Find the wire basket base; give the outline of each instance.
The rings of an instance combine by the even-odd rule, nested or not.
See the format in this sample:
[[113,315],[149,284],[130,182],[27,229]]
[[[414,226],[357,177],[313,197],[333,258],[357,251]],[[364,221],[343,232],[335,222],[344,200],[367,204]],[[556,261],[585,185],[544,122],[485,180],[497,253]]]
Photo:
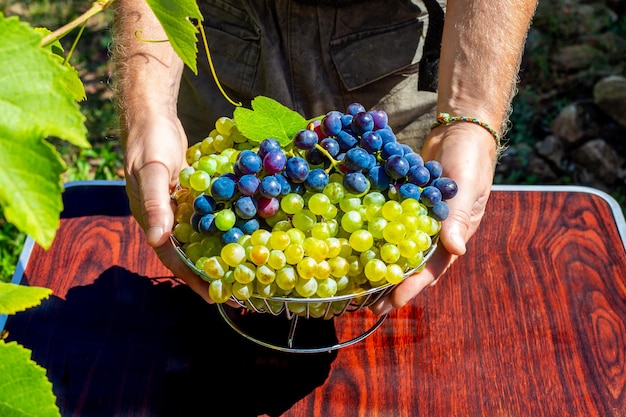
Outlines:
[[[290,319],[259,313],[252,312],[218,303],[217,307],[220,314],[226,323],[241,336],[261,346],[278,351],[292,353],[307,353],[311,354],[329,352],[350,346],[361,341],[370,335],[381,326],[387,317],[387,314],[383,315],[368,329],[356,336],[348,340],[342,341],[337,340],[334,328],[334,321],[340,317],[329,319],[305,318],[294,315]],[[259,325],[260,320],[274,329],[270,336],[263,325]],[[314,341],[308,340],[311,336]]]

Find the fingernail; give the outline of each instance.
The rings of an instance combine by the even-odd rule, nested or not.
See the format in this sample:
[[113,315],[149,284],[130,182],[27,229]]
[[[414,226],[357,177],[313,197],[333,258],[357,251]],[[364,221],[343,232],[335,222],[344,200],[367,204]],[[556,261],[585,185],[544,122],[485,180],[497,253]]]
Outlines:
[[154,226],[147,231],[146,236],[148,244],[153,245],[155,245],[159,243],[164,233],[164,231],[162,227]]

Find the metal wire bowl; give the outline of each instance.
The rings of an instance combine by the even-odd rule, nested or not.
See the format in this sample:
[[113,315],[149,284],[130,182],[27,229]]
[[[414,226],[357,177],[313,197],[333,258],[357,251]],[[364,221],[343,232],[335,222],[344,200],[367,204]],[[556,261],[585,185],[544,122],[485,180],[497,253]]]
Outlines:
[[[254,293],[248,300],[242,301],[231,295],[230,304],[239,306],[251,313],[261,313],[284,317],[292,322],[286,340],[286,344],[265,341],[243,329],[237,322],[246,315],[234,315],[219,303],[218,308],[225,321],[237,332],[248,339],[266,347],[286,352],[303,353],[317,353],[330,351],[351,345],[367,337],[381,325],[387,316],[383,315],[372,327],[355,338],[335,344],[315,347],[296,347],[294,340],[298,319],[319,319],[328,320],[348,312],[355,312],[370,306],[391,293],[396,284],[390,284],[374,287],[355,294],[342,295],[324,298],[272,297],[263,297]],[[170,240],[176,252],[182,261],[199,276],[209,282],[214,280],[192,262],[183,251],[181,243],[171,235]],[[432,238],[432,245],[425,253],[421,264],[405,273],[406,278],[423,268],[434,252],[438,244],[438,234]]]

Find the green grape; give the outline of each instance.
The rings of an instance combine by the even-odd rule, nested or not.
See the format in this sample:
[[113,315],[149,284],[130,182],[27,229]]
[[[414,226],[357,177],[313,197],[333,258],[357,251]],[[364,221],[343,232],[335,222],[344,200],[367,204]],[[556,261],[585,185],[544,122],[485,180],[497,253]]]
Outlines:
[[410,268],[415,268],[419,266],[423,263],[424,259],[424,257],[423,252],[419,252],[418,254],[411,258],[407,259],[407,267]]
[[224,246],[221,251],[221,257],[227,265],[234,267],[245,261],[246,257],[246,253],[245,248],[241,245],[237,243],[229,243]]
[[189,237],[189,239],[190,243],[197,242],[202,242],[205,237],[204,235],[198,232],[194,231],[193,230]]
[[288,234],[290,238],[290,242],[293,244],[301,244],[303,243],[306,236],[304,232],[300,230],[295,228],[290,228],[292,229],[287,230],[287,234]]
[[432,245],[432,240],[430,236],[425,232],[421,231],[417,231],[413,237],[412,240],[414,241],[419,252],[428,250]]
[[299,229],[306,233],[317,223],[317,219],[315,215],[308,210],[304,209],[299,212],[293,215],[292,219],[292,223],[294,227]]
[[[275,283],[274,282],[268,283],[264,283],[257,281],[256,284],[256,294],[262,297],[266,298],[270,298],[274,296],[276,292],[277,287]],[[265,307],[265,305],[262,306]]]
[[254,264],[258,266],[266,264],[269,258],[270,253],[270,249],[266,246],[258,244],[260,245],[254,245],[251,249],[248,255],[249,260]]
[[206,256],[212,256],[221,254],[222,243],[218,235],[213,235],[211,236],[207,236],[202,239],[201,243],[202,249]]
[[221,279],[225,282],[231,284],[235,282],[234,274],[234,270],[233,269],[229,269],[225,274],[223,278]]
[[353,250],[349,243],[349,240],[345,238],[339,238],[339,243],[340,241],[341,248],[340,252],[338,256],[345,258],[346,258],[352,254]]
[[183,250],[191,262],[195,264],[200,257],[205,256],[205,252],[204,252],[202,244],[198,242],[189,243],[184,245]]
[[318,284],[316,279],[312,278],[307,279],[300,276],[297,281],[295,286],[295,290],[301,297],[308,298],[316,294]]
[[203,171],[195,170],[189,177],[189,183],[191,188],[196,191],[202,192],[208,189],[210,185],[211,181],[211,176],[207,173]]
[[255,276],[258,282],[265,284],[269,284],[275,281],[275,271],[267,265],[261,265],[257,267]]
[[216,151],[213,142],[214,141],[213,137],[209,136],[208,136],[200,142],[200,148],[202,155],[206,156],[210,156],[212,154],[216,153]]
[[339,182],[330,182],[324,187],[323,192],[329,199],[332,204],[336,204],[340,202],[344,198],[345,194],[345,190],[340,180]]
[[245,248],[249,246],[253,246],[251,242],[251,235],[244,234],[238,239],[237,243],[238,243]]
[[361,205],[361,200],[360,198],[350,194],[348,194],[342,198],[339,203],[340,207],[340,208],[343,212],[347,212],[355,210],[358,210]]
[[232,295],[232,285],[220,279],[216,279],[210,283],[208,292],[211,299],[216,303],[224,303],[229,300]]
[[204,270],[204,266],[205,262],[209,259],[207,256],[201,256],[194,264],[196,268],[200,270]]
[[189,165],[190,165],[199,160],[199,159],[202,155],[201,149],[199,144],[195,144],[191,146],[186,150],[186,160]]
[[330,238],[325,239],[326,244],[329,250],[328,253],[328,258],[339,256],[341,249],[341,243],[339,239],[334,237],[330,237]]
[[291,223],[289,219],[285,219],[279,221],[275,224],[272,226],[272,230],[270,231],[274,232],[277,231],[286,232],[292,228],[292,227]]
[[418,229],[426,232],[429,236],[433,236],[438,233],[440,229],[440,225],[438,221],[431,217],[427,215],[418,215]]
[[373,283],[381,280],[381,277],[385,277],[387,270],[387,266],[382,260],[378,259],[372,259],[365,264],[364,272],[366,276],[370,283]]
[[411,258],[417,255],[417,253],[422,252],[418,246],[417,242],[413,239],[408,239],[404,238],[397,245],[401,255],[406,258]]
[[208,156],[202,156],[197,162],[197,169],[205,172],[211,176],[214,175],[217,170],[217,166],[218,166],[217,162],[214,157]]
[[289,217],[287,213],[286,213],[281,209],[279,209],[274,215],[267,218],[265,218],[265,222],[267,223],[270,228],[272,228],[277,224],[286,221],[288,221]]
[[334,296],[337,292],[338,287],[336,281],[332,278],[326,278],[318,281],[316,294],[322,298],[326,298]]
[[269,266],[277,270],[286,266],[287,262],[286,257],[283,251],[274,249],[269,252],[270,254],[267,263]]
[[335,279],[337,286],[337,291],[338,293],[346,290],[350,290],[351,288],[351,282],[352,282],[348,276],[343,276]]
[[254,289],[253,283],[242,283],[238,281],[232,284],[232,295],[239,300],[242,301],[248,300],[252,296]]
[[216,214],[214,222],[216,227],[221,231],[225,231],[229,230],[234,227],[236,220],[236,216],[234,212],[230,209],[223,209]]
[[384,261],[384,262],[388,264],[392,264],[398,261],[401,255],[401,250],[394,244],[390,243],[386,243],[381,246],[380,251],[380,259]]
[[327,258],[328,254],[328,247],[324,240],[311,237],[305,239],[302,245],[306,256],[312,257],[318,262]]
[[234,279],[238,282],[242,284],[248,284],[255,280],[256,274],[256,266],[250,263],[246,262],[236,266],[233,271]]
[[421,206],[419,201],[412,198],[407,198],[401,202],[401,206],[403,213],[407,213],[420,214],[421,210]]
[[283,290],[290,291],[295,288],[296,283],[298,279],[296,274],[296,270],[291,266],[286,266],[276,271],[276,275],[275,280],[276,285]]
[[381,212],[384,218],[389,221],[393,221],[397,220],[401,217],[402,213],[402,208],[401,204],[397,201],[389,200],[383,204]]
[[314,214],[318,215],[322,215],[326,213],[329,209],[331,207],[331,203],[330,198],[326,195],[322,193],[314,193],[308,201],[308,207],[310,211]]
[[285,249],[284,253],[288,264],[295,265],[303,259],[304,255],[304,250],[301,244],[291,244]]
[[376,205],[380,205],[382,206],[386,201],[386,199],[382,193],[375,191],[369,193],[363,197],[363,205],[366,206]]
[[294,214],[302,210],[304,207],[305,202],[303,197],[299,194],[295,193],[289,193],[282,198],[280,202],[280,206],[283,211],[288,214]]
[[372,235],[376,239],[383,239],[383,232],[388,223],[386,219],[382,217],[378,217],[368,222],[367,229]]
[[355,230],[351,235],[349,239],[350,244],[352,248],[358,252],[362,252],[369,249],[373,246],[374,240],[373,236],[369,231],[365,230]]
[[289,302],[287,307],[290,312],[294,314],[301,315],[305,313],[307,308],[307,303],[301,302]]
[[347,260],[349,265],[349,269],[347,274],[350,278],[351,277],[361,274],[363,271],[363,264],[360,259],[360,256],[355,255],[351,255],[345,260]]
[[331,237],[335,237],[337,234],[340,228],[339,226],[339,222],[335,219],[327,219],[327,220],[323,222],[328,226],[330,235]]
[[335,219],[338,213],[338,210],[336,206],[334,205],[330,205],[327,211],[322,215],[326,220]]
[[331,229],[329,225],[325,222],[319,222],[321,223],[317,223],[310,229],[311,236],[317,239],[326,239],[331,237]]
[[351,210],[346,212],[341,218],[341,225],[344,230],[349,233],[352,233],[358,230],[362,229],[364,222],[362,217],[358,210]]
[[317,269],[317,261],[311,257],[305,256],[301,261],[297,263],[296,269],[300,277],[305,279],[309,279],[314,277]]
[[414,231],[419,230],[418,217],[418,215],[412,214],[408,214],[408,213],[402,215],[400,221],[404,224],[407,231]]
[[178,176],[178,180],[182,187],[190,188],[191,187],[190,182],[190,177],[195,171],[194,167],[189,166],[184,168],[180,171],[180,172]]
[[174,226],[173,235],[178,241],[182,243],[186,243],[190,242],[190,237],[193,232],[193,227],[188,223],[179,223]]
[[219,279],[224,277],[225,273],[229,270],[229,266],[221,257],[217,256],[213,256],[208,258],[204,264],[204,271],[207,275],[209,277],[213,279]]
[[347,260],[347,259],[341,256],[336,256],[338,257],[331,258],[327,261],[331,269],[330,276],[336,277],[340,277],[348,274],[350,269],[350,265]]
[[251,236],[251,244],[256,246],[257,245],[269,246],[270,245],[270,241],[272,234],[273,233],[269,231],[264,229],[257,229],[257,230],[253,232],[250,236]]
[[222,116],[217,119],[215,123],[215,128],[219,134],[224,135],[230,135],[231,131],[235,125],[234,121],[230,118],[225,116]]
[[406,236],[406,231],[405,227],[401,222],[397,221],[390,221],[387,225],[383,231],[383,237],[387,242],[396,244],[402,240]]
[[366,251],[362,252],[359,256],[360,261],[363,265],[367,264],[368,261],[372,259],[377,259],[381,257],[379,248],[375,247],[372,247],[372,248]]
[[383,218],[384,219],[382,216],[382,204],[374,204],[367,206],[365,209],[365,214],[366,218],[368,221],[372,221],[379,218]]
[[287,248],[290,243],[290,238],[288,233],[284,231],[272,231],[270,235],[269,244],[272,249],[277,249],[282,251]]
[[314,275],[315,278],[319,280],[320,279],[325,279],[329,277],[330,275],[331,269],[329,263],[325,260],[321,260],[323,261],[319,261],[317,265],[316,272]]
[[175,224],[179,224],[184,223],[189,223],[194,211],[193,205],[185,202],[177,204],[174,213]]
[[229,136],[219,134],[215,136],[214,141],[214,145],[215,149],[219,152],[223,152],[225,150],[234,146],[234,142],[232,138]]

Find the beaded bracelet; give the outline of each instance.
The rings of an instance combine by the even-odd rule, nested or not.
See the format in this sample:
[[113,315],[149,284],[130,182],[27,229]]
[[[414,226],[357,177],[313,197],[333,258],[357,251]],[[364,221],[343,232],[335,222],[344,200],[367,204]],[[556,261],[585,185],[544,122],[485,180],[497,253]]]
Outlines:
[[431,125],[431,130],[437,127],[442,125],[446,125],[453,122],[460,121],[468,122],[476,124],[482,127],[488,131],[493,137],[496,143],[497,148],[500,149],[501,145],[500,137],[499,133],[486,123],[478,119],[470,117],[462,116],[453,116],[447,113],[443,112],[438,114],[435,122]]

